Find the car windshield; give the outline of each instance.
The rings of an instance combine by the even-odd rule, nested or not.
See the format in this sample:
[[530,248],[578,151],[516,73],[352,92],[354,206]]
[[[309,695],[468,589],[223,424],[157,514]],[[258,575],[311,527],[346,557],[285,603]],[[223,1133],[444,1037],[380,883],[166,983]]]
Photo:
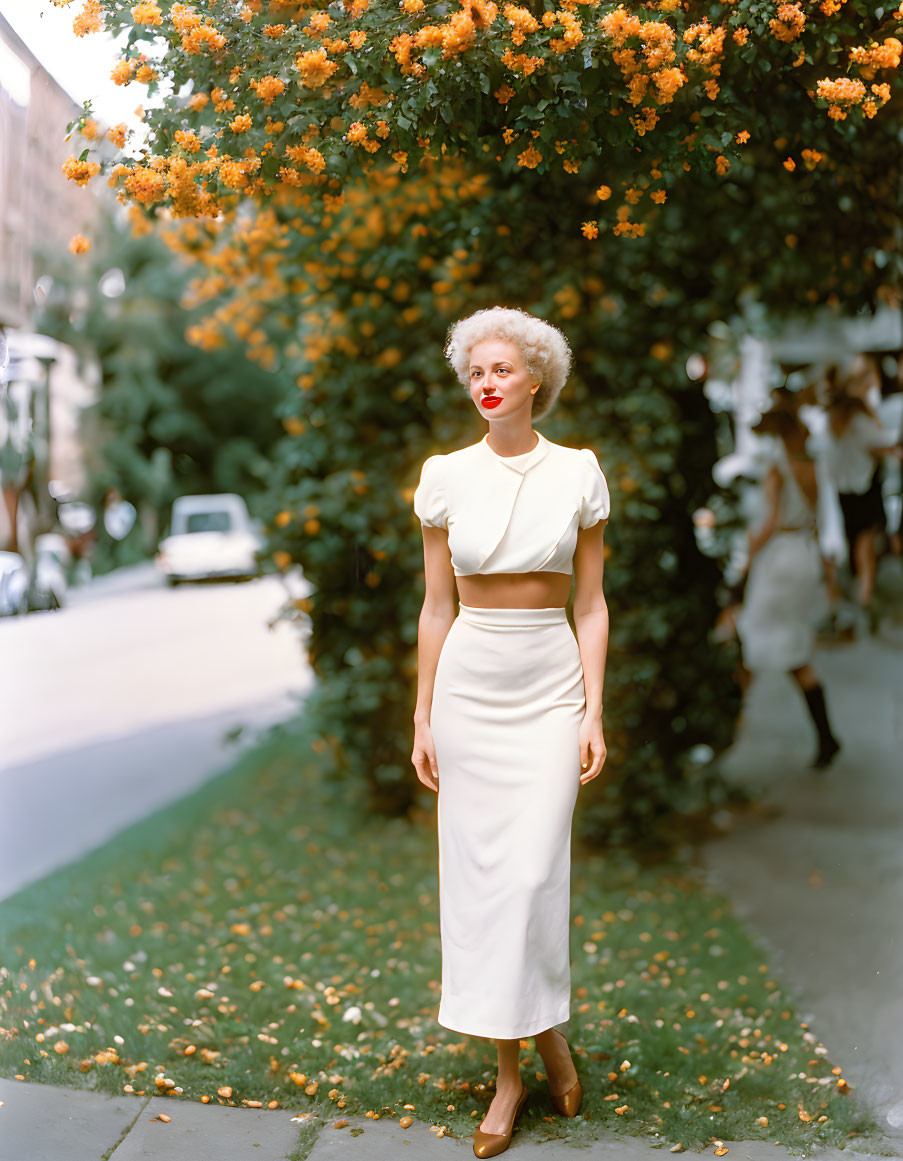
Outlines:
[[199,512],[188,515],[185,522],[185,532],[189,533],[208,532],[227,532],[231,530],[231,521],[229,512],[224,511],[211,511],[207,512]]

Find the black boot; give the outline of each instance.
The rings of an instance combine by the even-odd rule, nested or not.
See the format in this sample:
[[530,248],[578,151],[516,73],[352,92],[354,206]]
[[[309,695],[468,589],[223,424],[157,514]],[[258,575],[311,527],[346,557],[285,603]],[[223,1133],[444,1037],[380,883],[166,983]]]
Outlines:
[[817,755],[812,766],[820,770],[826,768],[832,761],[840,749],[840,744],[832,733],[828,719],[823,688],[820,683],[803,691],[810,714],[818,732],[819,746]]

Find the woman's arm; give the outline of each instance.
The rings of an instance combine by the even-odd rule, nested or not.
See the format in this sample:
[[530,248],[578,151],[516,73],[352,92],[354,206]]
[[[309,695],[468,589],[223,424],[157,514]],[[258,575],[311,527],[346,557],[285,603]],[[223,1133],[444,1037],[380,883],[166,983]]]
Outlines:
[[435,676],[441,650],[456,615],[456,590],[447,533],[443,528],[423,525],[425,596],[418,624],[418,670],[417,700],[414,716],[415,735],[412,761],[420,781],[434,791],[438,789],[438,773],[430,726],[430,718]]
[[606,752],[602,730],[603,686],[609,634],[609,615],[603,589],[605,519],[589,527],[578,529],[577,543],[574,556],[575,588],[573,607],[575,630],[583,669],[586,704],[585,716],[579,736],[582,785],[597,777],[605,760]]

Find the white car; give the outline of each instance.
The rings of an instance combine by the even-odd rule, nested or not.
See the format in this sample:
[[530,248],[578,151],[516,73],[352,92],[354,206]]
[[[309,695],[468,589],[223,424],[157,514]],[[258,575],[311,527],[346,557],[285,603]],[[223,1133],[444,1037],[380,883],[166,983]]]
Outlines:
[[233,493],[177,497],[173,503],[169,534],[160,543],[154,564],[172,586],[182,581],[224,577],[245,578],[259,575],[260,567],[257,554],[262,549],[263,541],[258,525],[251,520],[244,499]]

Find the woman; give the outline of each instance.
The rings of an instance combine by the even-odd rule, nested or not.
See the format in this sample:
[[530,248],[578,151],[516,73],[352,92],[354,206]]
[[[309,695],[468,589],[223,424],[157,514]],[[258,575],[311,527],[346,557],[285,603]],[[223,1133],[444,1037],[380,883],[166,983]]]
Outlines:
[[816,625],[820,610],[816,599],[822,582],[822,564],[816,538],[815,512],[819,494],[815,465],[805,449],[809,431],[797,415],[798,402],[792,391],[782,388],[772,392],[773,405],[753,429],[756,433],[777,437],[763,487],[767,509],[763,523],[749,537],[749,564],[742,608],[735,619],[746,669],[780,669],[789,672],[802,692],[818,735],[818,750],[813,765],[820,770],[828,766],[841,748],[829,724],[823,689],[812,663]]
[[877,569],[877,537],[887,526],[881,486],[879,457],[899,454],[898,437],[883,426],[865,398],[868,390],[878,383],[878,372],[873,359],[864,355],[857,355],[845,379],[839,377],[836,368],[830,368],[827,379],[828,444],[827,449],[829,467],[837,488],[848,546],[850,573],[857,578],[857,598],[859,607],[868,619],[869,627],[874,632],[876,620],[871,604]]
[[[431,456],[424,463],[413,506],[423,525],[426,594],[418,626],[418,688],[412,760],[421,783],[438,792],[439,891],[443,986],[438,1021],[457,1032],[496,1039],[499,1071],[495,1097],[473,1140],[477,1157],[490,1157],[505,1150],[527,1095],[519,1071],[520,1039],[532,1036],[544,1063],[554,1106],[565,1116],[577,1116],[583,1092],[564,1036],[553,1026],[569,1019],[569,894],[571,821],[578,788],[599,775],[606,753],[600,716],[609,619],[603,592],[603,531],[609,512],[608,487],[594,452],[550,443],[531,424],[548,412],[567,377],[571,351],[559,330],[525,312],[495,307],[461,320],[450,331],[445,353],[489,428],[480,442],[449,454]],[[572,571],[577,579],[573,607],[576,639],[566,618]]]

